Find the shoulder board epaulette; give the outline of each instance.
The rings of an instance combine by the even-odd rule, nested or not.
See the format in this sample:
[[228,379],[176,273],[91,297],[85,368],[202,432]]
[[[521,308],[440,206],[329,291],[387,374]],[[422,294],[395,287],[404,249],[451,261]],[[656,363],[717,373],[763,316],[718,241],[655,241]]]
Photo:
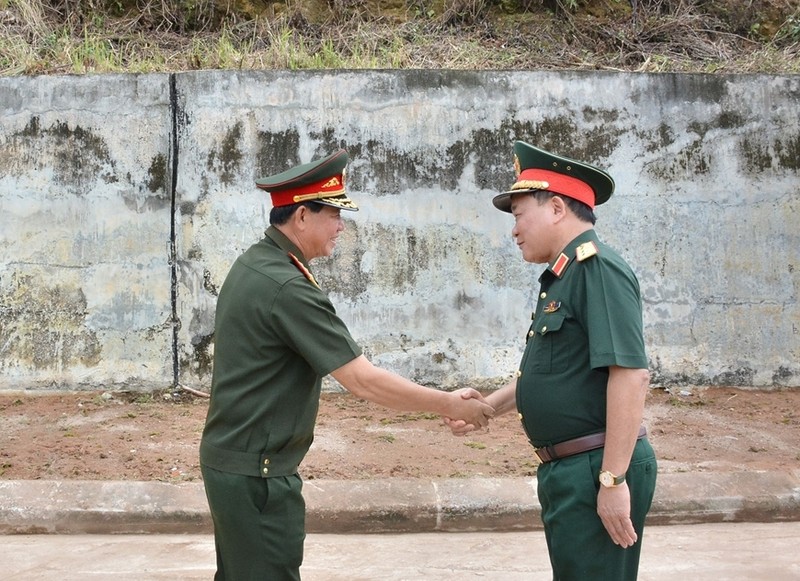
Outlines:
[[596,245],[593,241],[589,241],[584,243],[577,247],[576,252],[576,257],[577,261],[581,262],[595,255],[599,252]]
[[308,269],[293,253],[289,252],[288,255],[294,264],[308,280],[318,288],[320,288],[312,273]]

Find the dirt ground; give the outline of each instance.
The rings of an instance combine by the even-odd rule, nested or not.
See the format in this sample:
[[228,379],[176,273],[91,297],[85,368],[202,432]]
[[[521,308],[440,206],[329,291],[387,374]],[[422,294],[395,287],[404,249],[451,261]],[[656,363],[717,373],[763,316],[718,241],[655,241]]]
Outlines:
[[[75,479],[187,481],[200,480],[197,452],[208,400],[182,391],[156,394],[80,392],[38,395],[25,393],[0,394],[0,479]],[[400,413],[342,394],[323,394],[315,442],[300,470],[305,479],[363,479],[393,477],[523,477],[535,474],[537,462],[514,413],[496,418],[488,429],[463,438],[452,437],[436,416],[424,413]],[[683,388],[672,393],[661,389],[651,389],[644,418],[663,471],[796,470],[800,456],[800,389],[762,391],[727,388]]]

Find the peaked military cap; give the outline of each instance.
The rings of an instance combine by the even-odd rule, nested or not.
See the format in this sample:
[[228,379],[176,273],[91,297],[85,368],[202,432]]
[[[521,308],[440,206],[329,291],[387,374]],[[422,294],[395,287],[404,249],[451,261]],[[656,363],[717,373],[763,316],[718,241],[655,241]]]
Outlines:
[[551,153],[521,141],[515,141],[514,146],[514,165],[517,179],[510,190],[494,197],[492,202],[496,208],[506,212],[511,212],[511,195],[519,193],[527,193],[544,190],[576,199],[593,208],[607,201],[614,192],[614,180],[604,171],[585,163]]
[[345,210],[358,211],[358,206],[345,194],[345,172],[349,157],[343,148],[327,157],[294,167],[278,174],[256,180],[257,187],[270,193],[274,208],[307,201],[311,201]]

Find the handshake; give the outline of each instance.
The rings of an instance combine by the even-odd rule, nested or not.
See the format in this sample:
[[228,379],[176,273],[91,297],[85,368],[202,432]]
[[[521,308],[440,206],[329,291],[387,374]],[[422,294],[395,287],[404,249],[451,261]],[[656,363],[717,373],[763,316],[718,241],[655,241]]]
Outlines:
[[450,409],[443,416],[443,424],[450,428],[453,435],[463,436],[471,432],[488,426],[490,420],[495,414],[495,410],[477,390],[470,388],[462,388],[451,393]]

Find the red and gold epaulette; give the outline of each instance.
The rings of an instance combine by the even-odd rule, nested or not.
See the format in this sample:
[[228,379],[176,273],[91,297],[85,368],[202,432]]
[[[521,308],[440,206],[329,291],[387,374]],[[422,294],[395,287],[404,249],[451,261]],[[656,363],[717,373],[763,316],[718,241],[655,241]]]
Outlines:
[[310,271],[293,253],[289,252],[288,255],[294,264],[302,273],[308,280],[318,288],[321,288]]

